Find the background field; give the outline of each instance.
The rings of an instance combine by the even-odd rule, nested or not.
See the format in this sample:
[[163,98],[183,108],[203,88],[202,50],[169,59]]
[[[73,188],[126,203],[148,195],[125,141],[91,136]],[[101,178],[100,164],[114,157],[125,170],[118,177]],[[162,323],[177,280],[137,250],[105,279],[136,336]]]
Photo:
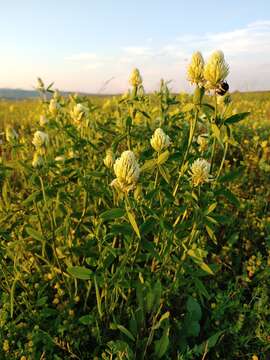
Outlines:
[[[51,94],[41,91],[40,100],[0,100],[0,185],[1,189],[0,204],[0,358],[5,359],[183,359],[270,359],[270,269],[270,92],[234,93],[229,100],[219,96],[216,112],[213,96],[204,96],[203,103],[197,104],[191,94],[171,94],[164,82],[155,94],[133,93],[111,97]],[[110,185],[115,176],[112,162],[130,147],[135,153],[141,169],[136,189],[125,196]],[[194,187],[190,165],[202,157],[212,162],[212,181]],[[150,145],[151,136],[160,126],[171,139],[171,145],[158,154]],[[49,143],[42,146],[40,163],[34,163],[36,148],[32,142],[37,129],[49,135]],[[207,134],[205,148],[200,147],[197,136]],[[194,134],[189,135],[197,114],[198,120]],[[74,115],[76,104],[83,104],[84,108]],[[110,148],[110,161],[103,161]],[[52,106],[51,95],[57,106]]]

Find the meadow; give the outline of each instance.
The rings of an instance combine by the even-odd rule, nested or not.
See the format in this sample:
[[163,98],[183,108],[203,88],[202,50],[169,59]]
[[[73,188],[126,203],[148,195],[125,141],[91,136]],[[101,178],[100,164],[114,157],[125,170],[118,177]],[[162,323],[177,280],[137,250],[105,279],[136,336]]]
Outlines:
[[159,89],[153,94],[145,93],[140,72],[135,68],[130,79],[130,90],[122,96],[94,97],[75,95],[63,96],[50,85],[46,86],[40,78],[37,87],[41,100],[0,101],[0,188],[0,359],[12,360],[113,359],[175,359],[179,360],[200,359],[239,359],[262,360],[270,357],[270,92],[228,94],[225,81],[229,71],[222,52],[215,52],[206,65],[199,52],[194,54],[188,69],[188,79],[194,86],[194,94],[173,94],[165,81],[161,80]]

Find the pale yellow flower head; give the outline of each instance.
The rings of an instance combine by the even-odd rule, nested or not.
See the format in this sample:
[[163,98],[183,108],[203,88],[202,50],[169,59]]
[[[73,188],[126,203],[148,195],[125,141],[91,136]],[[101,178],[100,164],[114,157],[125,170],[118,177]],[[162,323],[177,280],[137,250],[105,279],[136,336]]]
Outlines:
[[17,132],[10,126],[7,126],[5,132],[5,134],[7,142],[11,143],[17,140],[19,136]]
[[49,106],[49,110],[50,114],[54,116],[57,115],[59,108],[60,110],[60,106],[59,104],[55,98],[54,98],[50,100]]
[[88,115],[89,111],[88,107],[80,103],[79,103],[75,105],[71,111],[70,114],[75,123],[77,123],[79,124],[84,117]]
[[128,193],[130,190],[134,190],[137,182],[139,178],[140,170],[139,165],[137,161],[133,152],[128,150],[122,153],[120,158],[116,159],[114,166],[114,171],[117,178],[112,181],[111,186],[115,187],[121,191]]
[[208,145],[208,134],[202,134],[198,136],[197,141],[197,142],[199,146],[199,151],[201,152],[203,152],[207,149]]
[[34,136],[32,142],[34,146],[38,149],[43,147],[47,147],[49,143],[49,139],[48,134],[42,131],[36,131],[34,134]]
[[206,81],[206,87],[208,90],[212,90],[218,89],[220,84],[225,80],[229,73],[229,66],[225,61],[223,52],[218,50],[213,53],[212,54],[209,59],[204,68],[204,77]]
[[131,74],[129,81],[130,85],[134,86],[132,87],[137,87],[142,84],[142,80],[139,70],[136,68],[134,68]]
[[210,181],[211,180],[210,171],[210,163],[204,159],[196,159],[191,166],[191,170],[190,171],[192,184],[196,187],[196,186],[201,185]]
[[34,168],[42,166],[44,162],[43,158],[40,154],[39,152],[35,152],[33,157],[32,164],[32,165]]
[[188,79],[191,83],[191,84],[195,84],[199,86],[202,86],[204,83],[204,60],[202,54],[199,52],[195,52],[192,56],[191,62],[188,67],[187,71]]
[[45,115],[40,115],[40,119],[39,122],[41,127],[42,125],[42,127],[46,125],[48,122],[48,120]]
[[106,156],[103,160],[104,163],[107,168],[112,168],[114,163],[115,159],[113,152],[111,149],[108,149],[106,152]]
[[161,128],[157,128],[152,136],[150,140],[151,145],[154,149],[155,151],[160,152],[163,150],[164,150],[171,144],[169,136],[165,134],[165,133]]

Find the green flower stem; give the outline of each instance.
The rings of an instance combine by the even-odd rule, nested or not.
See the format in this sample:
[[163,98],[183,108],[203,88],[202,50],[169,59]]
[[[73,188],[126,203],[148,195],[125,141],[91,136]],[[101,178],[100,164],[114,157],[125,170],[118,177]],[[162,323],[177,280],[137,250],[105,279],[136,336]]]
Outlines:
[[228,149],[228,142],[226,142],[225,145],[225,147],[222,160],[218,171],[217,174],[215,182],[215,185],[221,173],[222,169],[223,168],[227,153]]
[[[212,147],[210,163],[210,174],[212,173],[214,160],[216,148],[216,139],[215,137],[213,143]],[[217,105],[217,97],[216,92],[214,96],[215,108],[215,112],[214,117],[212,123],[215,124],[216,124],[217,120],[217,110],[218,112]]]
[[127,144],[128,150],[131,150],[132,145],[131,142],[131,127],[132,126],[128,125],[127,132]]
[[191,122],[190,129],[188,145],[182,161],[181,164],[179,172],[179,175],[173,192],[173,196],[175,197],[179,186],[180,180],[183,174],[183,166],[184,166],[190,150],[192,143],[193,138],[196,128],[198,120],[199,109],[196,106],[194,121]]

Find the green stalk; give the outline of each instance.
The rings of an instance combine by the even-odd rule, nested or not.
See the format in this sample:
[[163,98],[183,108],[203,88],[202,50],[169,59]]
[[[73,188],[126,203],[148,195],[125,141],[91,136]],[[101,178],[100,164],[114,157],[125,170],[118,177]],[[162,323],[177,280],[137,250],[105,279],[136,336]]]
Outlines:
[[183,166],[184,166],[190,150],[192,144],[192,140],[195,132],[198,120],[198,116],[199,112],[198,108],[196,106],[194,122],[192,121],[191,123],[189,137],[188,145],[182,161],[181,164],[179,172],[179,175],[173,192],[173,196],[175,197],[178,189],[181,177],[183,174]]
[[228,149],[228,142],[226,142],[225,145],[225,147],[222,160],[218,171],[217,174],[215,182],[216,183],[221,173],[226,157]]
[[[211,164],[210,167],[210,175],[212,172],[213,168],[213,164],[215,155],[216,145],[216,138],[214,138],[214,140],[212,148],[210,163]],[[216,124],[217,118],[217,97],[216,92],[214,96],[215,104],[215,111],[214,118],[212,122],[212,123]]]

